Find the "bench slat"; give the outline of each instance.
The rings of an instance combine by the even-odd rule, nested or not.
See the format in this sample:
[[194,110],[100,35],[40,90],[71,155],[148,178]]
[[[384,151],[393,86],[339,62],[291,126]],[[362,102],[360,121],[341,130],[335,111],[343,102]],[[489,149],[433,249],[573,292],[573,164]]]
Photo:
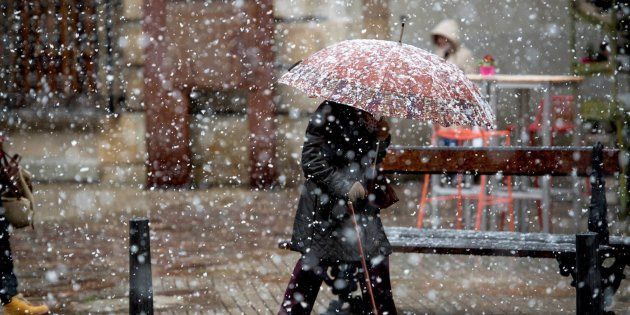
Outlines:
[[421,229],[413,227],[386,227],[385,229],[388,237],[397,238],[401,237],[408,238],[412,237],[435,238],[440,238],[451,239],[460,238],[474,240],[478,239],[485,240],[525,241],[549,243],[575,243],[575,236],[566,234],[532,233],[527,233],[500,231],[483,231],[467,230],[445,229]]
[[[434,173],[461,173],[466,172],[480,174],[492,174],[501,173],[505,175],[535,176],[548,175],[564,176],[569,175],[590,176],[592,148],[579,148],[557,147],[544,148],[536,147],[486,147],[480,148],[458,147],[391,147],[388,152],[381,166],[382,171],[388,173],[411,173],[419,174]],[[604,175],[614,175],[620,171],[619,160],[619,150],[608,149],[604,151]]]
[[[547,258],[554,258],[559,254],[575,254],[575,235],[563,234],[529,233],[494,231],[483,231],[440,229],[422,229],[407,227],[386,227],[385,231],[392,247],[395,252],[438,254],[450,254],[488,256],[501,256]],[[610,246],[618,251],[630,251],[630,237],[610,236]],[[288,241],[281,241],[278,246],[283,249],[288,249]]]
[[502,256],[525,257],[553,258],[560,253],[575,253],[575,246],[571,241],[572,235],[558,235],[539,233],[516,233],[512,232],[457,230],[447,229],[426,229],[395,227],[386,228],[387,236],[395,252],[407,252],[441,254],[452,254],[486,256]]
[[[385,231],[394,251],[399,252],[431,253],[440,254],[456,254],[486,256],[503,256],[549,258],[554,258],[557,254],[564,253],[575,254],[575,235],[560,234],[528,233],[493,231],[478,231],[443,229],[423,229],[403,227],[387,227]],[[610,246],[621,251],[630,250],[630,237],[610,236]]]
[[395,252],[410,252],[417,253],[448,254],[486,256],[536,257],[537,258],[554,258],[557,254],[564,253],[575,253],[575,246],[567,243],[545,243],[521,241],[487,240],[476,240],[472,241],[465,239],[415,238],[399,240],[390,240],[392,247]]

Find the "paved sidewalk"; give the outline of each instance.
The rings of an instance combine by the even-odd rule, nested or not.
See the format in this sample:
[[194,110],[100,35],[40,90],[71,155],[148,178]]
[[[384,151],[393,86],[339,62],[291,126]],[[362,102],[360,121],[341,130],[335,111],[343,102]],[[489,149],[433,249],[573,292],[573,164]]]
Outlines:
[[[151,220],[152,256],[156,314],[269,314],[277,311],[284,288],[298,255],[276,249],[276,241],[290,234],[297,193],[295,189],[270,192],[253,192],[238,188],[221,188],[199,191],[144,191],[125,188],[104,188],[97,186],[41,185],[37,196],[42,204],[39,218],[44,220],[33,230],[17,230],[12,240],[21,290],[33,301],[48,303],[59,314],[127,314],[128,266],[127,246],[128,238],[128,220],[136,213],[148,215]],[[525,314],[573,313],[575,309],[574,292],[569,279],[559,276],[555,260],[393,254],[391,265],[395,300],[400,311],[412,314],[449,314],[453,313],[494,314],[520,313]],[[403,201],[392,212],[384,214],[386,225],[412,225],[416,222],[412,206]],[[626,280],[615,298],[614,309],[621,313],[630,309],[630,286]],[[318,312],[324,310],[331,295],[326,290],[315,306]],[[411,200],[416,195],[400,193]]]

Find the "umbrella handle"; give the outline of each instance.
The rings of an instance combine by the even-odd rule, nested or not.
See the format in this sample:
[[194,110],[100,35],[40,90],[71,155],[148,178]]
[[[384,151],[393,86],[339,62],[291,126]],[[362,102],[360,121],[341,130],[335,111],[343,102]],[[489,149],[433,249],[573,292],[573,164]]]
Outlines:
[[373,190],[375,185],[373,184],[377,182],[378,173],[377,175],[377,170],[376,165],[377,167],[378,154],[380,145],[380,141],[377,141],[376,152],[374,159],[371,164],[371,169],[373,178],[366,183],[368,187],[367,186],[368,193],[372,193],[372,189]]
[[361,240],[360,229],[356,220],[354,208],[352,202],[348,202],[348,207],[350,211],[351,219],[357,234],[357,241],[363,272],[364,270],[364,275],[366,282],[368,293],[370,297],[372,307],[374,315],[378,315],[378,308],[377,308],[373,292],[369,273],[367,267],[365,256],[363,250],[362,242]]

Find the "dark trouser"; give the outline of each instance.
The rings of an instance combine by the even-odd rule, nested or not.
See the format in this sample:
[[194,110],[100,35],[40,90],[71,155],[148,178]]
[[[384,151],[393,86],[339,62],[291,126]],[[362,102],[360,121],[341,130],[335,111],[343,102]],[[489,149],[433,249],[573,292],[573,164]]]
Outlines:
[[13,262],[9,240],[9,234],[8,232],[9,224],[4,214],[5,210],[2,205],[0,200],[0,301],[3,305],[9,303],[12,297],[17,294],[17,285],[18,287],[17,279],[13,271]]
[[[307,266],[302,258],[297,263],[292,273],[291,278],[286,290],[279,314],[310,314],[319,291],[320,287],[328,269],[332,264],[321,262],[314,266]],[[385,259],[375,266],[368,267],[372,285],[375,300],[378,309],[379,315],[386,314],[390,315],[397,314],[392,294],[389,271],[389,260],[387,256]],[[366,303],[371,303],[367,291],[363,272],[358,275],[362,287],[363,301]]]

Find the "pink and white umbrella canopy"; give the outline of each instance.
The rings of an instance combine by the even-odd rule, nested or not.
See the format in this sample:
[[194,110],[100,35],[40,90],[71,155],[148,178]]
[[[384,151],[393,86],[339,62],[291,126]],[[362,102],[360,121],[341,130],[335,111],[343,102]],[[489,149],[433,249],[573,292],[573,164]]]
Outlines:
[[458,125],[491,127],[494,123],[494,116],[490,107],[481,95],[475,84],[471,82],[459,68],[434,54],[413,46],[390,41],[376,40],[348,40],[328,47],[314,54],[295,66],[280,78],[279,82],[298,88],[310,97],[318,97],[352,106],[376,114],[391,117],[428,121],[445,126]]

